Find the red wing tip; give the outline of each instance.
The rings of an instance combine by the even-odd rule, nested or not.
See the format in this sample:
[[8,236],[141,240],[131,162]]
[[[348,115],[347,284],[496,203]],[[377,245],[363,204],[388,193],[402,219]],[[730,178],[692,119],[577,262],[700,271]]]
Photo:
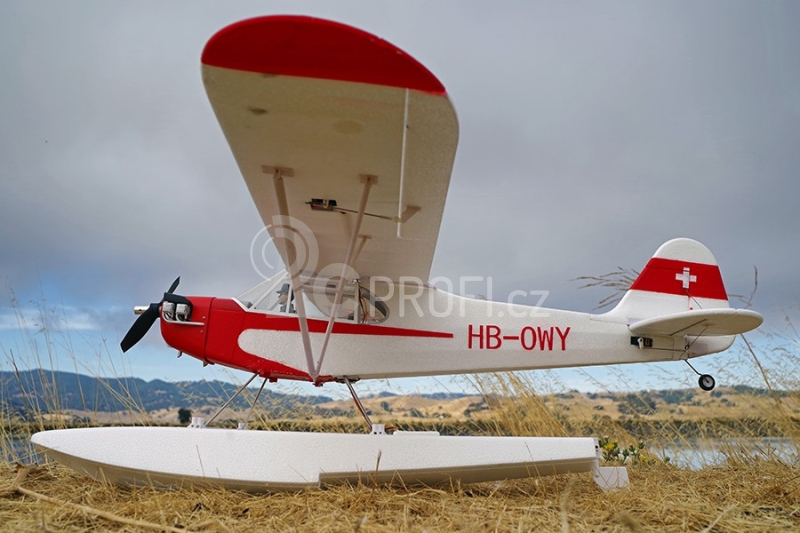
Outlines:
[[440,95],[446,94],[443,84],[425,67],[415,59],[389,42],[357,28],[340,23],[307,16],[280,15],[251,18],[230,25],[217,32],[206,44],[201,60],[206,65],[244,71],[366,83],[412,89]]

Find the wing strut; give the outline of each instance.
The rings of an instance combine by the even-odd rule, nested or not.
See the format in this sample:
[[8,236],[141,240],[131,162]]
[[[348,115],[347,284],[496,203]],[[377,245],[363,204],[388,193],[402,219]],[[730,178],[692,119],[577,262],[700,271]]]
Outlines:
[[341,301],[342,294],[344,289],[345,277],[350,269],[353,261],[355,247],[365,212],[371,186],[376,183],[378,177],[370,175],[362,175],[364,186],[355,223],[352,227],[341,275],[338,282],[333,305],[319,357],[318,363],[314,369],[312,375],[312,380],[316,380],[320,373],[326,350]]
[[353,257],[351,263],[355,265],[356,264],[361,252],[363,249],[366,243],[372,237],[367,235],[362,235],[359,237],[360,241],[356,249]]
[[[314,361],[303,297],[300,279],[300,267],[296,260],[296,232],[291,231],[291,246],[287,246],[284,239],[275,239],[283,244],[283,257],[288,267],[292,288],[295,295],[295,307],[297,312],[303,345],[307,362],[308,369],[313,381],[317,376],[314,371]],[[263,171],[273,173],[273,185],[279,212],[283,224],[289,224],[289,216],[288,205],[283,178],[293,176],[293,170],[284,168],[264,166]]]

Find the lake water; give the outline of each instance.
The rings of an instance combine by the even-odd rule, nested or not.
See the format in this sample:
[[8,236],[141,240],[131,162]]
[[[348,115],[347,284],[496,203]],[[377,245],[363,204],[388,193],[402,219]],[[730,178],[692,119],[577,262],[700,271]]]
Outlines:
[[3,459],[4,462],[25,464],[36,463],[42,463],[43,461],[41,457],[36,451],[34,447],[30,442],[29,438],[20,438],[12,437],[10,440],[2,443]]
[[672,442],[661,445],[655,444],[648,447],[650,454],[661,459],[668,456],[671,462],[677,466],[696,470],[704,467],[724,464],[729,457],[746,459],[771,458],[777,459],[792,465],[800,465],[800,449],[790,438],[773,438],[726,439],[712,439],[690,440],[685,443],[677,444]]

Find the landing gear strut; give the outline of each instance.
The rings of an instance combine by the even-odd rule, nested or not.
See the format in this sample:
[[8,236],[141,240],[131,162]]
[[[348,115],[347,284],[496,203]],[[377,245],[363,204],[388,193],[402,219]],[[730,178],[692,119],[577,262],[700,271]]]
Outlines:
[[699,377],[698,383],[700,388],[705,391],[712,391],[715,387],[715,381],[714,377],[708,374],[702,374],[695,369],[688,360],[684,360],[687,364]]

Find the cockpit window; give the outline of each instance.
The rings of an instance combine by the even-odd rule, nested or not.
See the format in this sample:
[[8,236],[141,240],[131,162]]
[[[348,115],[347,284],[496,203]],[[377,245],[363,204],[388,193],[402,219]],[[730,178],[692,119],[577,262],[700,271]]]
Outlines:
[[359,287],[360,296],[359,300],[360,318],[358,322],[368,324],[376,324],[385,321],[389,315],[389,310],[387,305],[364,287]]
[[[318,280],[315,283],[306,285],[303,292],[307,299],[315,309],[325,317],[329,318],[333,310],[335,296],[337,286],[335,282],[323,283]],[[344,288],[339,306],[336,313],[336,319],[355,320],[357,303],[356,299],[354,298],[356,285],[352,283],[346,283]],[[306,306],[306,313],[311,313],[308,306]]]
[[[275,313],[297,314],[297,298],[302,295],[305,313],[310,318],[328,319],[332,311],[337,285],[337,281],[318,278],[302,280],[303,286],[296,294],[293,290],[287,273],[283,272],[277,276],[265,281],[237,298],[245,308]],[[385,302],[375,297],[370,291],[354,282],[345,283],[339,307],[336,314],[336,320],[349,320],[357,323],[376,324],[384,321],[388,318],[389,310]]]
[[259,309],[265,311],[277,311],[280,305],[278,302],[279,294],[284,285],[288,285],[288,278],[286,272],[282,272],[271,278],[265,280],[254,287],[243,293],[236,298],[245,308]]

